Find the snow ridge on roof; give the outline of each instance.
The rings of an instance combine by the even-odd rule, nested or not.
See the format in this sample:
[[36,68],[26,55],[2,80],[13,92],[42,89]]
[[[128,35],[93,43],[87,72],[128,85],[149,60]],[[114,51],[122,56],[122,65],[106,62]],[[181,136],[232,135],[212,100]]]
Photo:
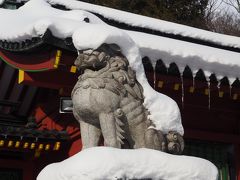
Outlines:
[[119,22],[128,24],[133,26],[150,29],[170,34],[180,35],[184,37],[190,37],[192,38],[210,42],[225,46],[236,48],[240,48],[240,38],[238,37],[227,35],[212,32],[179,24],[166,21],[153,18],[135,14],[110,8],[78,1],[76,0],[47,0],[49,3],[62,5],[70,9],[80,9],[95,13],[101,15],[106,18],[114,20]]

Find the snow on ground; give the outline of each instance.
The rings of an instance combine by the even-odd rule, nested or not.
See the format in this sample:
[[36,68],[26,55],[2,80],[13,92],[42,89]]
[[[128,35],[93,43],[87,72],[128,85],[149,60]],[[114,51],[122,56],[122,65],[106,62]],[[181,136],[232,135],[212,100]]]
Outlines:
[[60,4],[65,6],[70,9],[80,9],[99,14],[108,19],[112,19],[117,21],[139,27],[147,28],[159,31],[161,32],[184,36],[207,41],[222,45],[240,48],[240,38],[232,36],[220,34],[187,26],[170,22],[152,18],[143,16],[114,9],[82,2],[75,0],[46,0],[53,4]]
[[186,156],[177,156],[154,150],[148,149],[137,149],[131,150],[121,149],[117,149],[106,147],[97,147],[86,149],[71,157],[61,162],[52,164],[44,168],[38,176],[36,180],[102,180],[111,180],[123,178],[123,179],[146,178],[144,179],[150,178],[153,180],[217,180],[218,170],[212,163],[206,160],[194,157]]

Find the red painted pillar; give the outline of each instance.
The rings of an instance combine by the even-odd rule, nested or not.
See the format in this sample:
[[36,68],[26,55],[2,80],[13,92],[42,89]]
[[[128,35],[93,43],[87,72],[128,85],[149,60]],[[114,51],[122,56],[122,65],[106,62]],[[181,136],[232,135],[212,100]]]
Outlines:
[[236,176],[237,178],[235,179],[240,180],[240,145],[239,144],[235,144],[234,147],[234,153],[235,157],[234,160],[235,158],[236,170]]

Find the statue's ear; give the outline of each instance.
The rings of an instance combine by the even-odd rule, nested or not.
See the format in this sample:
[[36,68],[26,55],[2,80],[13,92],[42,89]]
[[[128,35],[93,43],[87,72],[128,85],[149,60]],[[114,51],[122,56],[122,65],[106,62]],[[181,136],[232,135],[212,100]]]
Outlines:
[[121,50],[121,48],[116,44],[109,44],[109,46],[113,51],[120,52]]
[[116,44],[107,44],[105,43],[103,44],[98,48],[106,51],[110,51],[108,50],[115,52],[120,52],[121,51],[120,47]]

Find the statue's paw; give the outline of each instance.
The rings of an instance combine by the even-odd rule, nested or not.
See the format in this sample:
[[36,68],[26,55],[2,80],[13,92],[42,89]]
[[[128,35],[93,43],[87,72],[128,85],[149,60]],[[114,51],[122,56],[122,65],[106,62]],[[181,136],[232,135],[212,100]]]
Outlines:
[[181,148],[179,143],[177,143],[169,142],[167,146],[167,152],[168,152],[172,154],[181,154],[182,153]]
[[181,154],[183,152],[184,148],[184,141],[182,136],[178,133],[174,131],[169,131],[171,132],[167,132],[169,133],[165,135],[167,142],[167,152],[171,153],[172,154]]
[[145,139],[146,147],[152,149],[163,151],[165,152],[167,148],[166,147],[166,142],[165,138],[163,134],[160,130],[152,129],[154,128],[149,128],[145,133]]

